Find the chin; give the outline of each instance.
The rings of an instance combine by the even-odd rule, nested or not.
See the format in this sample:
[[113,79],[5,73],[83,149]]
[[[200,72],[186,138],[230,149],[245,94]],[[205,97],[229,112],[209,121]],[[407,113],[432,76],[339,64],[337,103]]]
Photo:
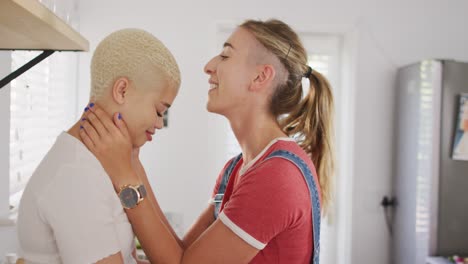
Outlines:
[[220,108],[216,107],[212,102],[211,104],[209,100],[206,106],[207,111],[211,113],[215,113],[220,114],[219,109]]
[[209,104],[209,102],[206,107],[207,111],[213,113],[213,109],[212,108]]
[[139,139],[133,140],[132,139],[132,144],[133,148],[139,148],[143,146],[146,142],[146,136],[144,140],[142,139],[144,138],[137,140]]
[[145,145],[147,142],[146,140],[143,141],[139,143],[135,144],[134,145],[135,148],[139,148]]
[[207,111],[211,113],[216,114],[223,116],[227,118],[227,117],[225,110],[224,112],[223,109],[219,108],[207,107]]

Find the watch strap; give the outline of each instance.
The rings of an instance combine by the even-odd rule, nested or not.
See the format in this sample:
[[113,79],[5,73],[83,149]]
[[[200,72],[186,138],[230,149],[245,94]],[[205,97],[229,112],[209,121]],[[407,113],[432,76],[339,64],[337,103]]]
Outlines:
[[142,201],[145,197],[146,199],[147,193],[146,189],[144,185],[144,184],[140,184],[137,188],[138,191],[140,195],[140,199],[139,202]]

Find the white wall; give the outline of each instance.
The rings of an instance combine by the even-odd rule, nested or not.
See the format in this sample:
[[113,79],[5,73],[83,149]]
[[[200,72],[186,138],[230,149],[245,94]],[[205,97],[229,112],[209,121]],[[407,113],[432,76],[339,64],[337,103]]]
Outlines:
[[[196,1],[166,1],[82,0],[80,4],[81,31],[90,41],[92,50],[103,37],[114,30],[126,27],[138,27],[146,29],[160,38],[173,52],[181,67],[183,82],[179,96],[170,112],[169,129],[160,131],[154,142],[143,148],[143,160],[163,209],[183,213],[185,227],[192,223],[201,210],[205,207],[216,177],[223,164],[221,144],[223,138],[220,134],[225,120],[205,111],[206,94],[208,89],[207,78],[202,69],[207,60],[220,50],[215,45],[215,24],[224,21],[238,23],[247,18],[262,18],[277,17],[298,28],[343,25],[356,28],[358,38],[355,74],[354,131],[350,131],[354,136],[353,169],[349,176],[354,175],[350,198],[353,202],[352,212],[351,263],[390,263],[390,238],[386,229],[382,210],[378,205],[382,196],[391,193],[394,108],[394,79],[397,67],[426,58],[452,58],[468,61],[468,35],[464,33],[464,26],[468,24],[468,2],[464,0],[415,0],[411,1],[339,0],[322,1],[312,0],[271,1],[267,0],[249,1],[245,0],[231,1],[200,0]],[[78,105],[84,107],[87,101],[89,89],[89,54],[80,57],[80,69]],[[0,245],[9,237],[0,233]]]
[[[10,86],[8,83],[6,86],[0,89],[0,118],[1,122],[0,131],[0,152],[0,176],[3,180],[0,186],[0,219],[7,217],[8,215],[9,187],[9,158],[10,122]],[[9,69],[11,68],[11,52],[0,52],[0,78],[2,79],[10,73]]]
[[[14,232],[14,227],[8,222],[9,194],[9,157],[10,123],[10,85],[7,85],[0,90],[0,123],[1,121],[0,130],[0,262],[5,254],[11,252],[15,252],[16,246],[16,236]],[[0,53],[0,78],[2,79],[10,73],[9,70],[11,67],[11,52],[4,51]]]

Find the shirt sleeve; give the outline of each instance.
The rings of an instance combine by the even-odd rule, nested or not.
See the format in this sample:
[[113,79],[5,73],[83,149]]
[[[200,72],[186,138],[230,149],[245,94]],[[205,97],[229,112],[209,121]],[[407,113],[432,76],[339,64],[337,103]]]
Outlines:
[[268,243],[271,240],[280,233],[293,225],[302,217],[307,217],[307,213],[311,213],[311,208],[309,195],[307,186],[300,171],[295,165],[288,161],[281,159],[271,159],[260,164],[254,169],[241,176],[242,177],[225,206],[219,217],[221,221],[237,235],[246,242],[261,251]]
[[40,206],[44,210],[47,221],[53,231],[59,253],[63,263],[79,264],[84,263],[94,263],[109,256],[117,253],[121,250],[117,232],[114,212],[116,212],[115,203],[116,195],[108,176],[100,172],[96,172],[91,169],[80,168],[66,170],[66,175],[62,174],[53,182],[49,189],[51,191],[40,202]]

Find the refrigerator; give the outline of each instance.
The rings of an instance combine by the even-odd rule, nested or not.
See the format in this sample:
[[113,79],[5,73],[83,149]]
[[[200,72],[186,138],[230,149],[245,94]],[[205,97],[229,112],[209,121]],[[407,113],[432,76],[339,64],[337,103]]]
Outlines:
[[430,263],[430,257],[460,255],[468,257],[468,161],[454,155],[455,145],[460,143],[464,117],[462,99],[468,98],[468,63],[446,60],[425,60],[399,69],[397,74],[396,89],[396,110],[395,157],[394,194],[396,203],[393,212],[392,252],[393,264],[421,264]]

